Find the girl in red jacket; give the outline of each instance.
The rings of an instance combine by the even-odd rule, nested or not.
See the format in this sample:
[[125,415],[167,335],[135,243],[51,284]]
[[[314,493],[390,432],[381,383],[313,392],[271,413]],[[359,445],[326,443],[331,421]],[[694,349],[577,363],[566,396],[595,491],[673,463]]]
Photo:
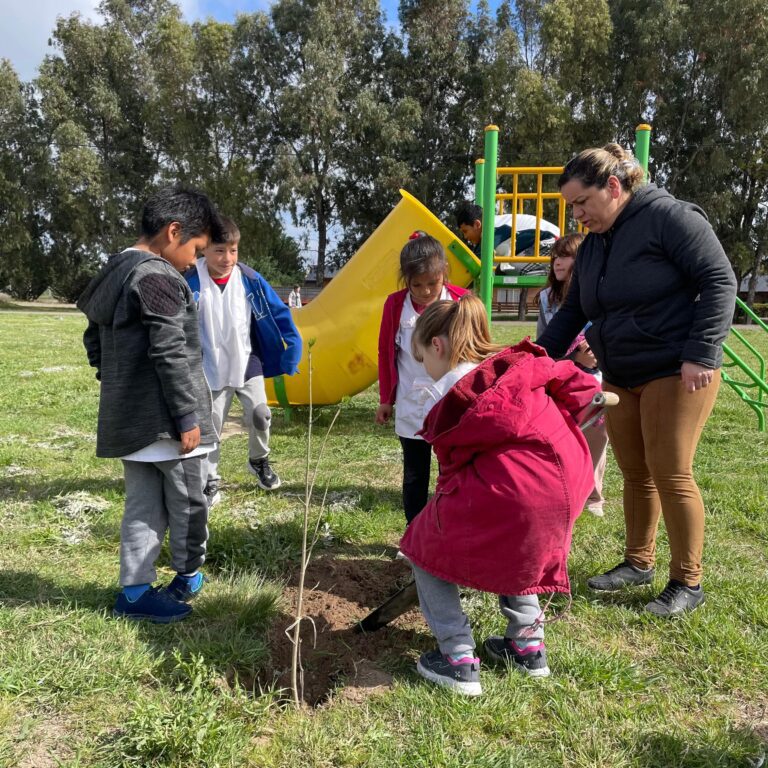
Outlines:
[[407,524],[411,522],[427,503],[431,461],[431,447],[417,433],[423,422],[418,393],[432,382],[422,364],[415,359],[412,353],[411,340],[417,319],[426,308],[438,300],[455,300],[468,291],[447,283],[448,262],[442,246],[439,241],[421,231],[415,231],[400,253],[400,278],[405,288],[388,296],[385,302],[379,338],[378,370],[379,374],[380,404],[374,417],[377,424],[385,425],[395,412],[395,431],[401,442],[403,453],[403,503]]
[[574,522],[594,484],[589,449],[575,419],[600,389],[595,377],[581,371],[571,361],[554,361],[528,339],[511,348],[501,348],[491,343],[484,305],[471,294],[455,302],[435,302],[418,320],[413,337],[413,350],[434,382],[423,398],[426,417],[421,435],[433,446],[441,468],[434,497],[406,530],[400,549],[411,561],[422,610],[440,648],[420,656],[416,671],[428,680],[468,695],[480,695],[479,660],[474,656],[475,643],[459,597],[458,585],[498,594],[501,611],[508,621],[505,635],[488,638],[483,645],[486,656],[535,677],[549,675],[538,594],[570,591],[566,564]]

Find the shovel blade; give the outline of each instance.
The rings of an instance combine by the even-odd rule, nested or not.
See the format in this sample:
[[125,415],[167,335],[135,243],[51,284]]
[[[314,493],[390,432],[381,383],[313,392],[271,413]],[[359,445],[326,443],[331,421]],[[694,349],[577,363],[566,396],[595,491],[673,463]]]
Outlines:
[[415,581],[413,579],[391,596],[380,606],[359,622],[355,627],[356,632],[373,632],[385,626],[418,604],[418,596]]

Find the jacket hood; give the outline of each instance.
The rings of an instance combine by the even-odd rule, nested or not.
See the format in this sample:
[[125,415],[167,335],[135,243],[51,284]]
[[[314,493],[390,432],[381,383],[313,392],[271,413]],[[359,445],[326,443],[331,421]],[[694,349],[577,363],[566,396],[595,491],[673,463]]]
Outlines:
[[[682,202],[673,197],[666,189],[659,188],[654,184],[648,183],[635,191],[630,200],[618,216],[611,229],[616,229],[644,209],[653,204],[659,204],[669,206],[678,205]],[[690,203],[682,203],[688,207],[707,219],[706,213],[697,205]]]
[[[568,361],[552,361],[541,347],[527,339],[490,357],[456,383],[430,412],[420,433],[435,449],[441,462],[441,471],[450,469],[449,465],[470,460],[472,455],[516,442],[531,432],[531,427],[543,411],[553,406],[573,420],[590,401],[599,387],[594,376],[582,372]],[[576,422],[572,420],[573,428],[577,430]]]
[[146,251],[135,249],[129,249],[120,253],[110,256],[105,266],[94,278],[77,301],[78,308],[92,321],[100,325],[107,325],[111,324],[116,306],[122,293],[125,282],[136,267],[143,262],[153,259],[161,259],[156,255]]
[[457,434],[449,435],[460,423],[464,427],[469,421],[479,428],[477,433],[473,428],[472,443],[477,446],[478,433],[487,447],[503,438],[499,433],[500,419],[510,416],[510,410],[500,411],[494,410],[500,388],[511,393],[521,387],[521,371],[516,370],[520,364],[526,360],[528,352],[538,356],[546,356],[543,349],[526,340],[517,345],[506,349],[487,359],[472,371],[461,378],[429,413],[423,431],[424,438],[431,443],[448,441],[452,446],[461,443],[463,430],[456,430]]

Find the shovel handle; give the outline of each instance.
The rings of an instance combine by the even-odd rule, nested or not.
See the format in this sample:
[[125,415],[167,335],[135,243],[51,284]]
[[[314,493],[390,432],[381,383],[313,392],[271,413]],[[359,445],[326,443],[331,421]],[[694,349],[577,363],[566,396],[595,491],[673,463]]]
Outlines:
[[607,407],[616,406],[619,402],[619,397],[616,393],[610,392],[598,392],[593,397],[589,404],[585,407],[586,415],[580,427],[582,431],[593,425],[600,417],[603,410]]
[[613,392],[600,392],[595,394],[591,402],[592,407],[611,407],[617,405],[619,402],[619,395]]

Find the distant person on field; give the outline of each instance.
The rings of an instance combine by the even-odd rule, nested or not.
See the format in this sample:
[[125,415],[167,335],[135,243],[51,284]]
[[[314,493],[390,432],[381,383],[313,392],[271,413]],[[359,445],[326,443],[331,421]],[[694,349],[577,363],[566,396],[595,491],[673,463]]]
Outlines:
[[[209,389],[203,372],[196,306],[191,292],[180,273],[195,263],[195,258],[219,232],[220,220],[210,200],[200,192],[176,187],[159,190],[144,206],[138,243],[111,257],[77,302],[90,321],[83,337],[89,361],[101,383],[96,452],[98,457],[122,459],[125,479],[125,507],[121,528],[120,557],[120,583],[123,588],[114,607],[114,616],[168,623],[184,619],[193,610],[186,603],[201,591],[204,579],[199,570],[206,556],[208,506],[204,493],[206,457],[219,439],[212,420]],[[167,529],[174,577],[167,587],[151,587],[157,576],[155,565]]]
[[302,308],[302,300],[300,292],[300,285],[295,284],[292,290],[289,295],[288,304],[289,308]]
[[[237,263],[241,232],[232,220],[222,216],[222,235],[211,242],[186,278],[198,303],[204,371],[212,392],[214,425],[220,434],[235,395],[241,401],[249,434],[248,471],[256,477],[257,485],[266,490],[274,490],[282,484],[269,462],[269,442],[271,412],[267,405],[265,378],[296,373],[302,350],[302,341],[288,309],[266,280],[248,265]],[[220,445],[209,454],[205,492],[211,507],[220,500]]]

